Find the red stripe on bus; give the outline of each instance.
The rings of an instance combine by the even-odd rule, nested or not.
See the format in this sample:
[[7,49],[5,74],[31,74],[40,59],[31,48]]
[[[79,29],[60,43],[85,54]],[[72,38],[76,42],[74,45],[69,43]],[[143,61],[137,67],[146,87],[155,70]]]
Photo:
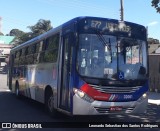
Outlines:
[[85,83],[86,84],[82,85],[81,90],[91,97],[95,100],[103,100],[104,101],[109,100],[109,99],[111,95],[112,94],[103,93],[98,91],[87,84]]

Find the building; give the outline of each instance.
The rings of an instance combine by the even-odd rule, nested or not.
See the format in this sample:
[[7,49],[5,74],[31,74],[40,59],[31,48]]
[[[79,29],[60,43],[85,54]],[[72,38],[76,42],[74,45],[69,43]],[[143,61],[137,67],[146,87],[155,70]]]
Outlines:
[[153,54],[149,54],[149,83],[150,91],[160,92],[160,54],[154,53]]
[[8,57],[10,53],[10,51],[13,46],[13,41],[15,37],[13,36],[0,36],[0,72],[4,71],[8,61]]
[[159,41],[153,39],[151,43],[149,41],[149,48],[148,46],[149,54],[149,85],[150,91],[160,92],[160,45]]

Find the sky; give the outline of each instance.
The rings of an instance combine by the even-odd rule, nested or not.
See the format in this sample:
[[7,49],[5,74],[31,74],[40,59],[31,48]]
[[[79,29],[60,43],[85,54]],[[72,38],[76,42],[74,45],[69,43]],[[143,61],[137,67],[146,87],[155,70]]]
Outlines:
[[[80,16],[91,16],[109,18],[116,19],[120,19],[120,0],[0,0],[0,16],[2,19],[1,25],[1,29],[2,33],[7,34],[13,29],[17,29],[21,30],[25,32],[29,32],[30,30],[26,27],[34,25],[39,21],[37,20],[41,19],[50,20],[53,28],[58,26],[75,17]],[[140,24],[145,26],[148,27],[148,37],[151,37],[160,40],[160,14],[157,13],[155,9],[151,5],[151,0],[123,0],[124,6],[124,20],[127,21]]]

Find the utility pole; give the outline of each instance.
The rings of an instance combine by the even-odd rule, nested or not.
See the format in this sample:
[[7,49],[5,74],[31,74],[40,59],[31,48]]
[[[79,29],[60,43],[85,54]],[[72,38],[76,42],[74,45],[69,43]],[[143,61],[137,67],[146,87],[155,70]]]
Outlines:
[[120,0],[121,7],[120,12],[120,20],[123,21],[124,21],[124,11],[123,4],[123,0]]

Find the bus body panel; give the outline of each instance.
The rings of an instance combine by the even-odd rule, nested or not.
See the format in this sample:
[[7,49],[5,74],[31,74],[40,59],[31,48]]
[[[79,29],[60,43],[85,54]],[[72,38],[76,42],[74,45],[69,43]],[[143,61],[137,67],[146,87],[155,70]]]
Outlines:
[[[20,94],[25,96],[38,101],[42,103],[44,103],[45,95],[45,88],[49,85],[52,89],[54,93],[55,97],[55,103],[54,105],[56,109],[57,107],[57,93],[58,69],[58,64],[57,66],[59,59],[59,52],[58,55],[57,62],[55,63],[41,63],[33,65],[28,65],[13,67],[15,65],[10,65],[12,69],[9,73],[12,74],[10,78],[9,76],[10,82],[9,80],[10,86],[9,88],[15,93],[16,83],[17,81],[19,85]],[[22,49],[28,46],[28,45],[37,43],[44,40],[49,37],[53,35],[58,33],[60,34],[62,27],[60,26],[52,30],[51,30],[48,32],[37,37],[32,40],[26,42],[22,45],[20,45],[11,50],[10,56],[12,59],[13,62],[14,56],[12,58],[12,54],[13,56],[17,50]],[[60,48],[61,42],[61,37],[59,37],[59,46]],[[19,75],[20,71],[22,76],[17,76]],[[61,50],[59,48],[59,51],[58,52]]]
[[[146,112],[146,108],[148,104],[148,98],[140,98],[136,101],[124,102],[113,102],[97,101],[95,100],[94,102],[90,103],[80,98],[79,96],[75,95],[74,94],[73,101],[73,115],[96,115],[113,114],[123,114],[127,113],[132,114],[140,113],[144,113]],[[113,108],[112,110],[110,109]]]
[[57,65],[56,63],[52,64],[41,64],[34,66],[36,65],[30,65],[27,67],[22,67],[18,68],[20,72],[23,72],[25,68],[25,76],[21,76],[13,78],[12,87],[13,87],[12,90],[14,93],[15,91],[16,80],[19,84],[19,87],[20,93],[24,95],[25,96],[38,101],[42,103],[44,103],[44,96],[45,88],[48,86],[52,87],[54,90],[54,91],[56,95],[57,83],[57,71],[58,73]]

